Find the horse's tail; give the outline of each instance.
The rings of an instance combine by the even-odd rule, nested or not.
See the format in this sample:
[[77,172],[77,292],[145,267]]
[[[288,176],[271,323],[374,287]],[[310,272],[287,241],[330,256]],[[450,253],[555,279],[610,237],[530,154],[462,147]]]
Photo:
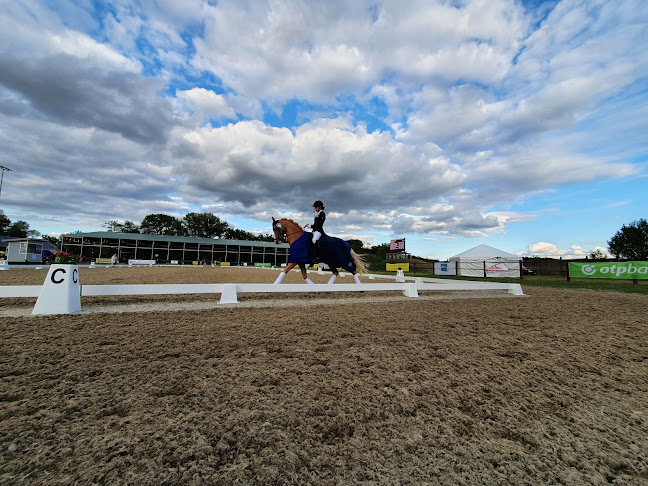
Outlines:
[[368,273],[367,264],[362,257],[358,255],[352,250],[351,249],[351,254],[357,269],[360,274],[363,274]]

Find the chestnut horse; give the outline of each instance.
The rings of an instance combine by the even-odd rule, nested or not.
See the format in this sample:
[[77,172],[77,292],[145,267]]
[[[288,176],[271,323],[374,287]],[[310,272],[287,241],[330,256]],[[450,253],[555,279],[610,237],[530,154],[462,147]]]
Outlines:
[[[291,248],[291,256],[286,267],[275,281],[276,285],[282,282],[286,274],[296,266],[299,265],[305,283],[312,284],[314,283],[308,278],[305,265],[313,261],[313,247],[309,244],[312,238],[312,233],[306,232],[295,221],[288,219],[281,219],[277,220],[273,219],[273,230],[276,244],[287,242]],[[355,271],[362,274],[367,272],[365,264],[343,239],[322,235],[318,243],[321,262],[327,264],[333,274],[328,283],[332,285],[339,274],[337,268],[343,268],[353,274],[356,283],[361,283]]]

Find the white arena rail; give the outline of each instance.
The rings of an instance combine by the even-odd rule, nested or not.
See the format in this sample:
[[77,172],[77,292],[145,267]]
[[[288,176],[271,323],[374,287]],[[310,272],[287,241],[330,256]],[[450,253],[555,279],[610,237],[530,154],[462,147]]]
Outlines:
[[42,285],[32,286],[28,286],[4,286],[0,287],[0,297],[12,298],[35,297],[39,297],[40,293],[41,293]]
[[[291,293],[401,291],[406,297],[417,298],[419,291],[440,291],[505,290],[510,294],[518,296],[524,295],[520,284],[447,280],[442,279],[396,276],[396,283],[328,284],[247,284],[235,283],[213,284],[151,284],[129,285],[79,285],[77,265],[52,265],[43,286],[0,286],[0,297],[38,297],[33,314],[65,314],[80,311],[80,296],[87,296],[214,294],[220,294],[219,304],[238,304],[238,293]],[[369,275],[369,279],[383,278],[393,280],[394,276]]]
[[221,297],[219,303],[237,303],[237,293],[300,293],[323,292],[353,292],[388,291],[402,291],[406,297],[418,297],[417,288],[415,283],[342,284],[244,284],[232,283],[230,284],[163,284],[141,285],[81,285],[81,296],[134,295],[179,294],[197,294],[220,293]]

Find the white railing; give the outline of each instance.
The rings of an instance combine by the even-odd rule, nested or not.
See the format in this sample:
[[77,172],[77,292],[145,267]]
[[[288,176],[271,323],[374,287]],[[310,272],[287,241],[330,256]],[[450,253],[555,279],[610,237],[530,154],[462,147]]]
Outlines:
[[33,314],[62,314],[80,311],[80,296],[160,295],[205,294],[220,294],[219,304],[237,304],[239,293],[294,293],[400,291],[408,298],[417,298],[419,291],[458,291],[505,290],[510,294],[518,296],[524,295],[519,284],[512,284],[489,282],[457,281],[442,279],[397,276],[369,275],[369,280],[382,279],[396,279],[395,283],[327,284],[272,284],[250,283],[190,284],[145,284],[123,285],[80,285],[78,279],[78,267],[71,265],[52,265],[43,286],[0,286],[0,297],[38,297]]

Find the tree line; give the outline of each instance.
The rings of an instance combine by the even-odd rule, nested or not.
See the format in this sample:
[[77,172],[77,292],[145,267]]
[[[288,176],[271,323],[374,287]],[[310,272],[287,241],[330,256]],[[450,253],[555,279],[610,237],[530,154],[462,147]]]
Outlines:
[[179,236],[209,238],[218,238],[255,241],[274,241],[274,237],[269,234],[262,234],[258,235],[247,231],[231,227],[228,222],[211,213],[201,213],[191,212],[182,218],[160,213],[147,215],[139,225],[129,220],[122,222],[114,220],[106,222],[101,226],[111,232],[134,233],[171,236]]

